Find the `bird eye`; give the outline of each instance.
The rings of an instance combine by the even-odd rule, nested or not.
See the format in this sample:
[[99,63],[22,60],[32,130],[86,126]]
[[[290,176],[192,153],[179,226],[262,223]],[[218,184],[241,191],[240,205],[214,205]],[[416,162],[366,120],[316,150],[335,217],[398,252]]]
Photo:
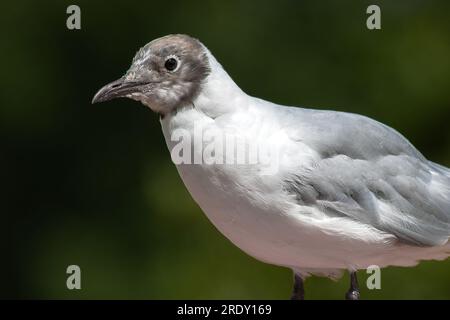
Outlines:
[[164,65],[167,70],[169,71],[173,71],[177,69],[178,65],[178,59],[172,56],[168,58],[167,58]]

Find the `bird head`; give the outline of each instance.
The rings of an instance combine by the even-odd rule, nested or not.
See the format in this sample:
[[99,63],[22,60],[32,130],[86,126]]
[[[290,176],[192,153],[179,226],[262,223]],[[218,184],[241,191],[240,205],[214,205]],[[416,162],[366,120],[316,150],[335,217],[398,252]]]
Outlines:
[[152,41],[140,49],[135,56],[129,69],[123,77],[106,85],[97,92],[91,103],[102,102],[121,97],[129,98],[139,101],[156,112],[163,115],[168,113],[181,106],[192,103],[201,90],[202,83],[210,72],[210,68],[207,55],[207,50],[198,40],[186,35],[170,35]]

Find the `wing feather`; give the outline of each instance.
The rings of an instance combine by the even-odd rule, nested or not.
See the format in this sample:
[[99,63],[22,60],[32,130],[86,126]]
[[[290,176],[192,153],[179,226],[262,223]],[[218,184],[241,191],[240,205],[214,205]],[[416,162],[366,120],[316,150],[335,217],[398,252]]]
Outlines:
[[[365,117],[345,113],[317,111],[305,109],[297,109],[288,111],[291,120],[290,133],[294,132],[292,139],[298,141],[314,150],[318,156],[313,165],[304,165],[300,164],[290,171],[285,181],[285,189],[295,194],[298,202],[303,205],[315,206],[330,216],[342,216],[367,224],[394,235],[406,242],[424,246],[442,245],[448,241],[450,234],[450,170],[426,160],[402,135],[387,126]],[[293,131],[294,123],[299,129]]]

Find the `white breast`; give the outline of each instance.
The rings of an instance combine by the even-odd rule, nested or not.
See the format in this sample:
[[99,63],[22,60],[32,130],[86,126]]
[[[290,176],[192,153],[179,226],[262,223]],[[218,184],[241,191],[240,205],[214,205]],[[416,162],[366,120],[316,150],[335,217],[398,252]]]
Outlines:
[[[228,164],[177,164],[177,170],[191,195],[218,230],[237,246],[250,255],[262,261],[295,269],[344,269],[363,268],[375,264],[381,267],[388,265],[413,265],[420,259],[443,259],[448,248],[427,248],[402,245],[397,242],[395,236],[384,233],[370,226],[347,218],[326,216],[318,209],[300,205],[283,189],[284,171],[292,171],[292,166],[313,165],[316,155],[314,150],[302,145],[301,138],[294,140],[274,118],[275,107],[271,104],[245,95],[234,83],[212,57],[213,71],[200,95],[193,104],[164,117],[161,121],[163,132],[170,152],[180,144],[173,136],[189,135],[193,146],[196,133],[209,129],[210,137],[231,136],[239,140],[251,139],[256,145],[273,147],[278,154],[277,174],[270,174],[273,169],[262,163],[244,165]],[[191,160],[201,159],[207,143],[201,138],[200,145],[204,147],[191,149]]]

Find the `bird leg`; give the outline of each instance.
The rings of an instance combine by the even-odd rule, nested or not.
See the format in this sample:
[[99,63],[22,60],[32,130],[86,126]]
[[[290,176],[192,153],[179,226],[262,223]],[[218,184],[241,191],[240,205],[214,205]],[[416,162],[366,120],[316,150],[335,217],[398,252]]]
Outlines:
[[350,287],[345,296],[346,298],[346,300],[359,300],[360,296],[359,288],[356,271],[354,271],[350,273]]
[[294,282],[292,294],[291,296],[291,300],[304,300],[304,289],[303,280],[300,275],[299,275],[294,272]]

